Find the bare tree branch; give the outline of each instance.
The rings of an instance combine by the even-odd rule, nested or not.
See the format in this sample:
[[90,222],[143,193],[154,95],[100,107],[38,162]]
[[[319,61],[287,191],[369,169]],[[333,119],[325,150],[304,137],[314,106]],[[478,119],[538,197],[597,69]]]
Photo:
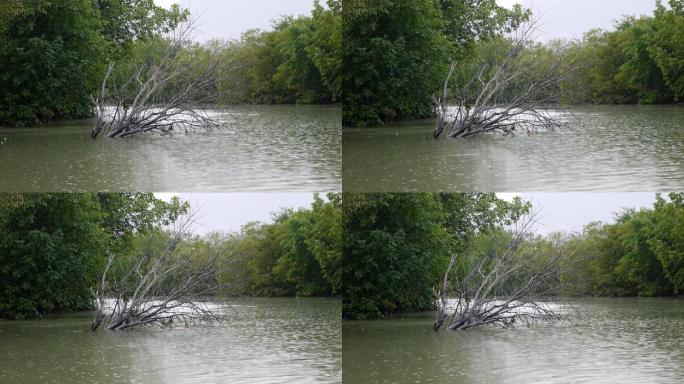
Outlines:
[[458,257],[453,254],[444,276],[442,288],[435,292],[438,309],[433,328],[437,332],[445,323],[449,330],[462,330],[481,325],[495,325],[507,327],[523,322],[548,321],[561,320],[561,314],[559,306],[550,302],[550,299],[556,300],[560,295],[561,285],[562,253],[560,244],[550,244],[548,249],[539,249],[527,240],[534,238],[531,228],[536,216],[532,214],[521,219],[509,228],[504,244],[500,244],[471,262],[460,260],[467,270],[457,271]]
[[93,331],[103,324],[106,329],[116,331],[149,324],[168,326],[178,323],[188,325],[196,321],[209,322],[222,318],[213,306],[203,301],[216,296],[221,287],[218,281],[219,274],[227,272],[230,266],[221,257],[218,247],[211,247],[201,253],[192,241],[187,241],[190,235],[188,230],[192,222],[193,215],[191,214],[171,224],[167,230],[164,246],[153,251],[139,251],[132,260],[124,260],[121,264],[127,267],[122,271],[115,271],[112,267],[116,260],[116,256],[112,254],[103,272],[99,289],[93,291],[96,310],[91,328]]
[[435,100],[438,117],[433,136],[436,140],[443,134],[453,138],[462,138],[485,133],[497,133],[509,135],[521,132],[533,134],[543,130],[555,130],[565,126],[558,114],[548,107],[558,104],[560,98],[561,68],[561,55],[553,53],[550,58],[542,63],[538,62],[535,66],[527,65],[520,60],[521,55],[530,44],[530,36],[536,29],[535,21],[522,25],[509,36],[508,40],[510,47],[505,57],[492,65],[484,64],[465,85],[449,88],[456,65],[454,61],[444,83],[443,96]]
[[187,133],[198,131],[210,131],[220,128],[224,125],[216,116],[200,108],[214,104],[220,99],[219,82],[227,71],[217,53],[207,48],[209,55],[200,55],[190,39],[193,28],[193,22],[187,22],[180,25],[166,36],[166,48],[162,55],[151,63],[145,64],[127,73],[120,73],[114,77],[115,62],[111,62],[102,83],[100,95],[92,100],[95,104],[96,120],[90,137],[95,138],[102,133],[109,137],[123,137],[148,132],[152,132],[167,135],[177,131]]

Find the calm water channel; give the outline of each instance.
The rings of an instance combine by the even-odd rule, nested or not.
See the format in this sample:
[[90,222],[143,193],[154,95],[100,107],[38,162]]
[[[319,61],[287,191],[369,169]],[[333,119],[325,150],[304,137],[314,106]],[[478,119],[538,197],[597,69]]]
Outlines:
[[0,321],[0,383],[69,383],[73,384],[156,383],[339,383],[341,379],[341,304],[339,300],[325,299],[263,299],[232,300],[226,310],[231,314],[226,324],[170,329],[148,328],[115,333],[102,331],[93,333],[88,330],[90,314],[71,315],[57,320],[23,321]]
[[574,304],[579,317],[561,324],[524,327],[513,329],[481,328],[458,332],[432,332],[431,325],[434,317],[428,313],[388,320],[343,323],[343,382],[348,383],[446,383],[454,384],[487,383],[680,383],[684,375],[684,299],[590,299]]
[[94,191],[98,190],[121,191],[223,191],[339,191],[341,187],[341,109],[334,106],[255,106],[223,111],[222,116],[229,126],[224,132],[186,136],[181,134],[170,137],[150,135],[120,139],[109,139],[102,137],[94,141],[88,137],[93,123],[89,120],[64,123],[53,126],[37,128],[0,128],[0,191]]
[[573,109],[575,117],[571,119],[570,128],[562,133],[548,133],[531,136],[521,135],[515,137],[483,136],[457,140],[450,139],[432,140],[433,120],[426,120],[366,129],[343,129],[343,189],[348,192],[399,191],[547,191],[661,191],[684,190],[684,108],[667,106],[592,106]]

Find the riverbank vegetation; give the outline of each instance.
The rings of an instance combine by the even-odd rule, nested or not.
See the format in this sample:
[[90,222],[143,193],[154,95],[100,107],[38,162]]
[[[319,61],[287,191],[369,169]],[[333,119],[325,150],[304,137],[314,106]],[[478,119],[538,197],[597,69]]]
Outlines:
[[511,203],[497,198],[494,194],[345,194],[343,200],[343,281],[343,313],[346,318],[361,319],[377,318],[391,313],[410,312],[434,309],[436,297],[433,290],[442,279],[452,253],[465,253],[474,238],[514,221],[529,210],[530,206],[518,200]]
[[[192,274],[212,266],[212,274],[194,280],[193,291],[217,296],[323,296],[338,295],[341,290],[341,251],[339,246],[341,233],[340,195],[330,194],[327,199],[316,197],[310,209],[285,209],[275,214],[273,224],[253,223],[245,225],[239,233],[217,233],[201,236],[171,230],[173,224],[189,212],[189,205],[176,199],[163,201],[150,194],[128,193],[88,193],[84,194],[0,194],[0,318],[20,319],[40,317],[58,313],[94,309],[97,290],[101,293],[113,289],[130,293],[134,280],[125,273],[142,261],[138,270],[156,273],[155,265],[174,266],[174,271]],[[171,275],[156,280],[154,288],[158,297],[179,282]],[[103,285],[103,274],[111,283]]]
[[351,0],[346,2],[342,11],[344,48],[342,52],[343,64],[343,124],[353,126],[371,126],[394,120],[404,120],[434,116],[434,107],[432,96],[438,94],[453,58],[465,61],[471,58],[477,45],[514,28],[521,22],[529,18],[530,13],[517,5],[511,10],[497,5],[495,0],[476,1],[442,0],[379,1]]
[[573,264],[568,279],[576,279],[568,288],[567,295],[596,296],[671,296],[684,294],[684,213],[684,193],[674,193],[667,196],[658,196],[652,208],[639,210],[627,209],[617,215],[615,224],[594,223],[587,225],[582,233],[571,235],[566,242],[566,252],[572,256]]
[[[442,96],[445,78],[453,89],[468,88],[469,81],[478,77],[478,73],[486,64],[489,72],[518,44],[517,35],[509,33],[534,17],[530,11],[518,6],[508,9],[497,6],[495,1],[466,2],[413,0],[399,4],[389,1],[348,8],[344,13],[343,39],[348,42],[343,53],[345,75],[343,116],[345,126],[374,126],[391,121],[433,117],[439,104],[432,98]],[[562,40],[539,44],[531,33],[513,58],[529,73],[538,75],[552,68],[557,69],[559,82],[553,86],[551,103],[578,104],[669,104],[682,102],[684,87],[684,2],[680,0],[656,1],[652,16],[628,16],[618,21],[612,31],[589,30],[582,39],[570,41]],[[517,76],[511,90],[528,80],[525,76]],[[450,62],[455,62],[455,71],[450,75]]]
[[[192,17],[188,11],[175,5],[167,9],[156,6],[152,0],[138,1],[116,0],[99,1],[81,0],[67,2],[12,0],[0,6],[0,126],[33,125],[61,119],[73,119],[94,116],[92,95],[98,95],[110,62],[116,62],[117,67],[130,67],[152,62],[168,43],[164,35]],[[185,53],[179,53],[179,57],[203,57],[208,61],[221,61],[224,70],[213,89],[221,92],[221,103],[243,104],[330,103],[339,102],[341,87],[341,1],[329,0],[325,6],[316,1],[310,16],[287,16],[275,21],[272,31],[249,30],[237,41],[212,41],[184,46]]]
[[[272,224],[252,223],[245,225],[239,233],[230,234],[220,239],[225,255],[235,261],[234,273],[224,277],[222,281],[229,287],[225,293],[235,296],[323,296],[340,295],[343,282],[341,274],[342,264],[342,254],[340,246],[342,233],[341,227],[342,213],[340,208],[342,199],[340,194],[328,194],[326,199],[316,197],[310,209],[302,210],[285,209],[275,214]],[[215,235],[208,238],[216,241]]]
[[[681,234],[684,229],[684,194],[659,195],[652,208],[620,212],[612,224],[593,223],[586,226],[583,233],[538,235],[530,231],[529,213],[535,208],[521,200],[504,201],[491,194],[345,194],[343,205],[343,247],[344,257],[343,316],[350,319],[373,319],[396,313],[432,310],[441,302],[444,312],[438,312],[436,326],[445,321],[451,307],[468,302],[479,296],[487,299],[476,302],[493,304],[467,309],[492,311],[493,305],[501,305],[501,301],[492,302],[513,293],[530,293],[522,299],[516,296],[512,303],[519,304],[530,297],[552,299],[586,296],[673,296],[682,294],[684,270],[684,247]],[[453,317],[447,324],[458,329],[476,324],[465,317]],[[546,308],[537,308],[541,317],[555,318],[555,311],[545,312]],[[510,324],[511,317],[493,318],[500,325]]]
[[552,42],[545,49],[556,46],[562,49],[565,62],[569,63],[562,93],[565,102],[576,104],[660,104],[680,103],[684,100],[684,0],[669,0],[666,6],[662,1],[658,0],[653,15],[640,17],[628,16],[617,22],[614,31],[594,30],[587,32],[582,40],[567,42]]

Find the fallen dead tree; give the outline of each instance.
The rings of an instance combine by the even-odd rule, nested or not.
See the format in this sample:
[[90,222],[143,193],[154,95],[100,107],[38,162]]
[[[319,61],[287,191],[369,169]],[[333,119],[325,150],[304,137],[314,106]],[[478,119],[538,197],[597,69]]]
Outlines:
[[457,66],[456,62],[452,62],[439,97],[433,97],[438,117],[433,136],[436,140],[443,134],[451,138],[462,138],[485,133],[496,133],[509,135],[521,132],[532,134],[543,130],[552,131],[564,126],[558,115],[550,107],[557,105],[560,99],[561,67],[561,55],[552,52],[552,57],[541,60],[530,60],[536,65],[529,65],[530,59],[526,62],[519,59],[530,43],[530,35],[536,29],[533,22],[517,28],[508,39],[509,49],[503,58],[481,66],[477,72],[464,84],[451,86]]
[[543,250],[527,242],[533,235],[530,230],[534,216],[528,216],[514,224],[508,232],[490,240],[494,243],[488,251],[470,260],[453,254],[444,276],[441,289],[434,291],[438,308],[433,328],[436,332],[443,326],[450,330],[456,331],[484,325],[493,325],[507,327],[523,323],[527,324],[538,321],[553,321],[561,319],[560,306],[548,300],[556,300],[560,296],[561,282],[561,247],[557,244],[548,244]]
[[224,125],[219,119],[201,108],[210,105],[216,104],[220,97],[217,85],[226,72],[219,55],[214,52],[202,55],[189,38],[194,28],[191,21],[180,25],[165,37],[164,51],[153,61],[133,67],[123,65],[117,73],[117,64],[111,61],[103,80],[99,95],[92,98],[95,108],[96,120],[90,137],[95,138],[102,134],[108,137],[123,137],[148,132],[167,134],[178,132],[212,131]]
[[93,290],[95,309],[91,330],[95,331],[101,326],[108,330],[117,331],[145,325],[170,326],[174,324],[188,325],[197,322],[211,322],[222,319],[222,315],[216,311],[216,307],[202,301],[216,296],[221,287],[217,279],[219,274],[227,272],[227,267],[221,259],[218,249],[211,249],[200,252],[191,241],[186,241],[189,237],[188,228],[192,222],[191,215],[173,222],[167,231],[156,236],[157,246],[141,250],[131,258],[124,260],[118,260],[116,255],[111,254],[101,276],[100,286]]

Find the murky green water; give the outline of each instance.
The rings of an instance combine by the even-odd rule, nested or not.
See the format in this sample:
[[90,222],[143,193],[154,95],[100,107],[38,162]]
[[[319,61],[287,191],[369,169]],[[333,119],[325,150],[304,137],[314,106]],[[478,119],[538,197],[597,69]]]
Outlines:
[[449,383],[453,384],[488,383],[677,383],[684,377],[684,299],[594,299],[581,301],[575,304],[579,317],[561,324],[524,327],[514,329],[480,328],[459,332],[432,332],[431,325],[435,317],[427,313],[389,320],[343,323],[343,383]]
[[95,191],[99,190],[122,191],[242,191],[337,191],[341,189],[341,109],[334,106],[257,106],[231,109],[222,115],[228,126],[225,131],[211,134],[177,135],[170,137],[151,135],[121,139],[100,138],[94,141],[89,138],[92,121],[69,122],[42,128],[0,128],[0,191]]
[[115,333],[102,331],[93,333],[88,330],[90,314],[73,315],[56,320],[0,322],[0,383],[68,383],[72,384],[165,383],[339,383],[341,379],[341,306],[340,300],[322,299],[263,298],[231,301],[229,321],[219,325],[169,329],[148,328]]
[[387,191],[475,191],[479,192],[550,191],[667,191],[684,189],[684,108],[665,106],[592,106],[572,109],[576,116],[566,132],[513,137],[481,136],[462,140],[444,139],[436,141],[431,137],[435,121],[426,120],[368,129],[343,129],[343,190],[351,192]]

